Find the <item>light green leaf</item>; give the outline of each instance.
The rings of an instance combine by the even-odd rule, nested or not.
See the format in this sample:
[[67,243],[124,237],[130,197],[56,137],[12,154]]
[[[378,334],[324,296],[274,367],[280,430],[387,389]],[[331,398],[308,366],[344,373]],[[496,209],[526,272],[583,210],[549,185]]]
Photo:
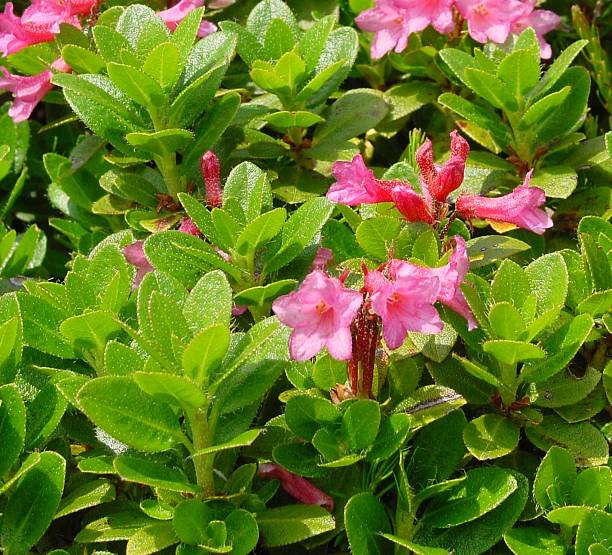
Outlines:
[[468,424],[463,431],[463,436],[467,449],[479,460],[487,460],[501,457],[510,453],[515,449],[518,444],[519,438],[519,428],[509,419],[497,414],[487,414],[479,417]]
[[256,519],[265,545],[269,547],[276,547],[295,543],[334,529],[335,523],[333,516],[323,508],[315,505],[298,505],[293,505],[263,510],[256,514]]
[[372,493],[360,493],[350,498],[344,509],[344,521],[350,546],[353,553],[361,553],[369,555],[383,555],[388,552],[386,543],[382,540],[381,534],[391,533],[391,527],[383,505]]
[[196,494],[200,492],[200,488],[197,485],[190,483],[186,476],[180,471],[169,467],[162,463],[141,457],[126,455],[121,455],[113,460],[113,464],[115,471],[120,475],[122,479],[127,481],[177,492]]

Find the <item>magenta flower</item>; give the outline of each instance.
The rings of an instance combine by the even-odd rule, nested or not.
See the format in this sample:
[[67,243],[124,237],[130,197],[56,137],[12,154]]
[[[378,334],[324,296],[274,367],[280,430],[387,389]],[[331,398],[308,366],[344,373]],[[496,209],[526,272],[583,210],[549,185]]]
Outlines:
[[453,18],[453,5],[455,0],[405,0],[401,3],[405,5],[408,12],[409,22],[409,33],[421,31],[431,24],[437,32],[444,34],[450,33],[454,29],[455,25]]
[[473,39],[481,43],[485,43],[489,40],[498,43],[504,43],[511,31],[512,22],[523,15],[525,7],[523,3],[517,0],[455,0],[456,6],[462,16],[468,23],[468,32]]
[[409,183],[399,181],[397,186],[393,188],[393,197],[396,207],[409,222],[416,222],[421,221],[431,225],[435,222],[430,203],[421,195],[414,191]]
[[127,262],[136,267],[138,269],[132,285],[132,290],[136,289],[148,272],[155,270],[146,257],[143,248],[143,241],[139,240],[123,248],[123,253]]
[[299,361],[308,360],[317,354],[326,345],[330,354],[336,360],[347,360],[351,358],[352,350],[352,341],[350,327],[362,303],[362,294],[345,287],[340,280],[330,277],[322,271],[315,270],[307,276],[297,291],[280,297],[274,301],[272,307],[281,322],[293,329],[289,342],[289,348],[292,358]]
[[443,325],[436,310],[433,306],[440,289],[440,283],[438,279],[433,279],[419,275],[417,266],[403,261],[393,261],[389,266],[390,280],[381,272],[377,271],[371,272],[366,276],[366,288],[371,292],[371,301],[374,312],[380,316],[383,326],[383,336],[390,349],[395,349],[401,346],[409,330],[429,334],[439,333],[442,329]]
[[311,266],[311,270],[326,270],[330,262],[332,261],[334,254],[332,250],[324,247],[319,247],[316,253]]
[[393,49],[398,53],[406,48],[410,29],[410,21],[408,11],[400,6],[400,2],[396,0],[376,0],[376,6],[359,14],[355,20],[358,26],[363,30],[375,33],[371,51],[371,57],[377,60]]
[[381,186],[381,182],[375,178],[373,172],[367,168],[363,160],[362,156],[359,154],[354,156],[351,162],[339,161],[335,162],[332,169],[332,172],[337,181],[331,186],[326,195],[329,200],[333,202],[350,206],[366,203],[375,203],[388,201],[392,200],[388,190]]
[[[53,74],[51,70],[46,70],[38,74],[31,76],[22,76],[10,74],[4,67],[0,67],[0,71],[3,75],[0,78],[0,88],[13,93],[15,99],[8,113],[15,123],[21,122],[27,120],[36,106],[52,88],[51,79]],[[60,56],[50,67],[58,71],[67,72],[71,69]]]
[[266,478],[279,480],[283,489],[290,495],[297,500],[305,504],[318,505],[323,507],[332,512],[334,507],[334,502],[332,497],[317,488],[305,478],[289,472],[277,464],[269,463],[259,465],[258,472],[259,476]]
[[469,269],[469,259],[467,253],[465,240],[460,236],[454,236],[456,247],[451,256],[449,261],[445,266],[438,268],[431,268],[419,267],[418,273],[424,277],[428,276],[439,279],[440,284],[440,288],[437,295],[436,300],[447,306],[465,318],[468,323],[468,330],[474,330],[478,325],[470,308],[460,288]]
[[206,191],[206,202],[209,207],[222,207],[222,193],[220,177],[220,163],[218,158],[213,151],[207,151],[201,158],[201,169]]
[[[14,15],[12,2],[8,2],[5,7],[4,12],[0,13],[0,54],[4,57],[15,53],[28,46],[53,40],[54,34],[59,31],[59,24],[55,18],[43,25],[36,17],[31,13],[31,20],[30,24],[24,23],[21,18]],[[32,10],[32,6],[25,11]]]
[[469,143],[454,130],[451,134],[451,158],[442,165],[434,165],[432,141],[428,139],[416,152],[416,159],[421,171],[421,187],[426,196],[440,202],[446,202],[448,195],[462,184],[464,177],[465,163],[470,150]]
[[540,46],[540,54],[543,59],[549,59],[552,55],[552,48],[545,40],[544,35],[558,27],[561,21],[560,17],[552,11],[546,10],[534,9],[536,4],[536,0],[527,0],[525,4],[525,10],[522,16],[514,20],[511,27],[511,31],[516,34],[520,34],[525,28],[532,27],[536,33]]
[[516,188],[509,194],[495,198],[491,198],[473,195],[461,195],[456,202],[456,210],[467,219],[475,218],[486,219],[498,222],[510,223],[538,234],[543,234],[547,228],[552,227],[553,223],[549,215],[539,208],[545,203],[545,194],[542,189],[529,186],[532,170],[526,176],[523,184]]
[[200,230],[198,228],[194,223],[190,217],[184,217],[181,221],[179,226],[178,231],[198,237],[201,236]]
[[[193,10],[204,5],[204,0],[181,0],[169,9],[157,12],[157,15],[163,19],[170,31],[174,31],[180,22]],[[212,22],[202,21],[198,33],[199,38],[216,31],[217,27]]]

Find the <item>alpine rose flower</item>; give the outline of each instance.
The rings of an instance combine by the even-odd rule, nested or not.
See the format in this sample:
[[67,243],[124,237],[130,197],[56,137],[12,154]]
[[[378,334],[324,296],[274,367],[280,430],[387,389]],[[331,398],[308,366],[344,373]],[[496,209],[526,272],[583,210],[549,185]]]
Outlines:
[[258,474],[260,477],[279,480],[283,489],[290,495],[297,500],[305,504],[318,505],[323,507],[332,512],[334,507],[334,502],[332,497],[320,490],[304,478],[288,471],[276,464],[269,463],[259,465]]
[[529,230],[540,235],[544,233],[546,229],[552,227],[553,223],[549,215],[539,208],[545,203],[545,194],[542,189],[529,186],[532,170],[526,176],[523,184],[516,188],[509,194],[495,198],[472,195],[461,195],[456,203],[456,208],[466,219],[477,218],[512,224]]
[[416,152],[416,160],[421,170],[421,188],[430,198],[440,202],[446,202],[448,195],[462,184],[464,177],[465,163],[470,150],[469,143],[454,130],[451,134],[451,158],[442,165],[434,165],[432,141],[428,139]]
[[143,247],[143,241],[135,241],[135,242],[123,248],[123,254],[128,263],[129,263],[137,268],[137,272],[132,285],[132,290],[136,289],[142,281],[146,274],[154,270],[153,266],[149,262],[145,255]]
[[350,206],[366,203],[375,203],[388,201],[392,200],[389,192],[380,186],[380,181],[375,178],[373,172],[367,168],[363,160],[362,156],[359,154],[354,156],[351,162],[338,161],[333,164],[332,172],[337,181],[330,188],[326,196],[330,201]]
[[[4,67],[0,67],[0,71],[2,75],[0,78],[0,88],[13,93],[15,99],[8,113],[15,123],[17,123],[27,120],[37,105],[52,88],[51,79],[53,75],[52,70],[46,70],[38,74],[31,76],[22,76],[10,74]],[[70,71],[70,67],[59,57],[51,66],[54,69],[64,72]]]
[[304,361],[310,359],[326,346],[331,356],[338,360],[347,360],[351,358],[352,350],[352,340],[350,327],[362,303],[362,294],[345,287],[340,280],[330,277],[321,271],[315,270],[306,277],[298,290],[275,300],[272,306],[273,310],[283,324],[293,328],[289,341],[289,350],[293,360]]
[[371,301],[374,312],[380,316],[383,326],[383,336],[390,349],[395,349],[401,346],[409,330],[429,334],[439,333],[443,327],[442,321],[433,305],[440,289],[440,283],[438,279],[419,275],[417,266],[398,260],[389,265],[391,275],[389,280],[381,271],[370,272],[366,277],[366,288],[371,292]]
[[[193,10],[204,5],[204,0],[181,0],[170,8],[156,13],[157,15],[163,19],[170,31],[174,31],[180,22]],[[202,21],[199,28],[198,35],[199,37],[203,37],[216,31],[217,27],[212,22],[206,21]]]
[[525,14],[512,22],[511,31],[516,34],[520,34],[524,30],[529,27],[533,28],[539,41],[541,58],[548,59],[552,57],[552,49],[550,44],[546,42],[544,35],[558,27],[561,22],[561,18],[556,14],[549,10],[534,9],[536,4],[536,0],[527,0],[525,4]]
[[201,169],[206,191],[206,202],[209,207],[222,207],[222,193],[220,175],[220,161],[213,151],[207,151],[201,158]]
[[327,269],[328,265],[332,261],[334,254],[332,250],[328,248],[323,247],[319,247],[317,250],[311,266],[311,270],[323,270]]
[[465,240],[460,236],[454,236],[456,247],[451,256],[449,261],[445,266],[438,268],[430,268],[420,267],[418,272],[420,275],[433,277],[438,279],[440,283],[440,287],[436,299],[450,308],[465,318],[468,324],[468,330],[474,330],[478,325],[470,308],[460,288],[469,269],[469,259],[467,253]]
[[405,182],[399,182],[400,184],[393,188],[393,199],[396,205],[396,208],[400,211],[407,221],[412,222],[422,221],[430,225],[434,223],[435,219],[432,212],[430,203],[426,201],[424,197],[413,190],[410,184]]
[[406,48],[410,31],[410,23],[408,11],[402,7],[399,0],[376,0],[376,6],[359,14],[355,20],[358,26],[363,30],[375,33],[370,54],[374,60],[382,57],[394,48],[396,52],[400,52]]
[[[8,2],[5,7],[4,12],[0,13],[0,54],[4,57],[15,53],[28,46],[44,42],[50,41],[54,39],[54,33],[59,31],[59,23],[57,23],[55,17],[45,25],[40,22],[31,21],[29,24],[23,22],[21,17],[18,17],[14,14],[12,2]],[[26,10],[32,10],[32,6]],[[33,19],[33,14],[31,11],[30,14]]]
[[181,221],[179,226],[178,231],[198,237],[201,235],[200,231],[191,218],[185,216]]
[[408,13],[410,33],[421,31],[431,24],[435,30],[442,34],[450,33],[455,27],[452,8],[455,0],[403,0],[402,4],[406,6]]
[[510,34],[512,22],[523,15],[525,5],[517,0],[456,0],[456,6],[462,16],[468,23],[468,32],[473,39],[481,43],[485,43],[489,40],[498,43],[504,43]]

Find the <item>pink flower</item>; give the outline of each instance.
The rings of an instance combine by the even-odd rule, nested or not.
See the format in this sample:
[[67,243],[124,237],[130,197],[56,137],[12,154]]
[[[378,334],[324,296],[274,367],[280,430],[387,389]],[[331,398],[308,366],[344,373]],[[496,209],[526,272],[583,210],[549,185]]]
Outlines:
[[434,165],[432,143],[429,138],[416,152],[416,160],[421,170],[421,186],[424,193],[432,199],[442,202],[446,202],[448,195],[462,184],[464,177],[465,163],[470,150],[469,143],[455,131],[451,131],[451,158],[442,165]]
[[220,177],[220,163],[218,158],[213,151],[208,151],[201,157],[201,168],[206,190],[206,199],[208,207],[222,207],[222,193]]
[[265,478],[278,479],[281,483],[282,488],[290,495],[302,503],[322,506],[332,512],[334,507],[334,502],[332,497],[317,488],[306,479],[290,472],[276,464],[268,463],[259,465],[258,475]]
[[289,348],[292,358],[299,361],[308,360],[317,354],[326,345],[330,354],[336,360],[347,360],[351,358],[352,350],[352,340],[350,327],[362,302],[362,294],[344,287],[341,281],[330,277],[322,271],[315,270],[307,276],[297,291],[280,297],[273,302],[273,310],[281,322],[293,329],[289,342]]
[[[0,67],[0,71],[3,75],[0,78],[0,89],[4,89],[13,93],[15,99],[8,113],[15,123],[27,120],[36,106],[52,88],[51,79],[53,74],[50,70],[46,70],[38,74],[31,76],[22,76],[10,74],[5,68]],[[60,57],[50,66],[54,69],[64,72],[70,71],[70,67]]]
[[509,194],[495,198],[491,198],[473,195],[461,195],[456,202],[456,209],[467,219],[476,218],[493,220],[499,222],[510,223],[538,234],[543,234],[547,228],[552,227],[553,223],[549,215],[539,208],[545,203],[545,194],[542,189],[529,186],[532,170],[526,176],[523,184],[515,189]]
[[354,156],[351,162],[338,161],[333,164],[332,172],[337,181],[331,186],[326,195],[329,200],[333,202],[351,206],[363,203],[375,203],[388,201],[392,200],[388,190],[381,186],[381,182],[375,178],[373,172],[367,168],[363,160],[362,156],[359,154]]
[[327,269],[328,265],[332,260],[334,255],[332,250],[323,247],[319,247],[316,253],[311,266],[311,270],[323,270]]
[[419,267],[418,274],[424,276],[435,277],[440,281],[440,287],[436,299],[450,308],[462,316],[467,320],[469,330],[475,329],[478,325],[470,308],[460,288],[469,269],[469,259],[467,253],[465,240],[460,236],[454,236],[456,247],[450,258],[449,262],[445,266],[438,268],[431,268]]
[[393,189],[392,193],[396,208],[400,211],[407,221],[412,222],[422,221],[430,225],[434,223],[434,217],[432,213],[430,203],[425,200],[425,198],[414,191],[409,183],[403,182],[396,182],[397,184]]
[[524,4],[517,0],[455,0],[457,8],[462,16],[468,23],[468,32],[473,39],[481,43],[486,43],[488,39],[497,43],[504,43],[510,34],[512,22],[524,13]]
[[184,217],[181,221],[178,231],[192,235],[198,237],[201,235],[200,231],[193,221],[188,217]]
[[[204,5],[204,0],[181,0],[170,8],[156,13],[157,15],[163,19],[170,31],[174,31],[180,22],[193,10]],[[212,22],[202,21],[198,33],[199,38],[216,31],[217,27]]]
[[404,0],[402,3],[408,11],[409,23],[409,33],[416,32],[423,30],[430,24],[440,33],[445,34],[450,33],[455,27],[452,8],[455,0]]
[[393,260],[388,267],[389,279],[380,271],[370,272],[366,277],[366,288],[371,292],[371,300],[373,311],[381,317],[383,326],[383,336],[387,345],[391,349],[400,348],[409,330],[428,334],[439,333],[442,329],[443,325],[436,310],[433,306],[440,289],[440,283],[438,279],[433,279],[419,275],[417,266],[398,260]]
[[135,242],[123,248],[123,253],[128,263],[131,264],[137,268],[137,272],[132,285],[132,290],[136,289],[143,279],[145,275],[154,269],[146,257],[143,248],[143,241],[135,241]]
[[536,33],[540,46],[540,54],[543,59],[549,59],[552,54],[551,46],[545,40],[544,35],[558,27],[561,21],[560,17],[552,11],[535,9],[536,0],[528,0],[525,4],[525,10],[522,16],[513,21],[511,29],[513,33],[519,34],[528,27],[532,27]]
[[[0,54],[4,57],[15,53],[28,46],[35,44],[50,41],[54,39],[54,33],[58,32],[59,26],[55,18],[45,24],[35,18],[34,14],[30,13],[31,19],[29,24],[23,22],[21,18],[14,15],[12,2],[8,2],[5,7],[4,12],[0,14]],[[32,6],[25,11],[32,10]]]
[[363,30],[375,33],[371,51],[371,57],[377,60],[393,49],[398,53],[406,48],[410,29],[410,21],[408,11],[401,6],[399,1],[393,0],[376,0],[376,7],[362,12],[355,20],[358,26]]

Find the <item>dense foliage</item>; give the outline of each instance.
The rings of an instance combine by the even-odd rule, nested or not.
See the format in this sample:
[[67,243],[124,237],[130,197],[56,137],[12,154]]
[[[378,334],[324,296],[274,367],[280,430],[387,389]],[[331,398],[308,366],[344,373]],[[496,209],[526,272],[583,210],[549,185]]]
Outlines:
[[477,555],[483,553],[604,555],[612,553],[612,343],[612,131],[612,73],[608,53],[612,37],[612,5],[604,1],[528,0],[230,0],[133,3],[127,0],[36,0],[4,4],[0,18],[0,156],[0,548],[5,554],[224,553]]

